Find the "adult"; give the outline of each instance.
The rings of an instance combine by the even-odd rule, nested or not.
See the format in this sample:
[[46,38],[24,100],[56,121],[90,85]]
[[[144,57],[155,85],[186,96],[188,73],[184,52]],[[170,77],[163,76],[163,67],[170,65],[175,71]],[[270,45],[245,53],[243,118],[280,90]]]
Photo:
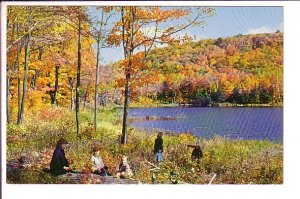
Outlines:
[[203,153],[199,143],[199,140],[198,142],[197,140],[196,145],[186,145],[189,147],[193,148],[193,150],[191,156],[191,157],[193,161],[198,160],[198,161],[203,157]]
[[154,154],[156,154],[156,160],[157,162],[161,162],[163,159],[163,138],[162,140],[163,133],[161,132],[159,132],[156,139],[155,138],[154,150]]
[[69,163],[66,157],[65,156],[65,151],[64,151],[67,147],[69,143],[63,138],[62,138],[58,140],[58,141],[51,160],[50,167],[50,173],[57,176],[58,175],[66,174],[69,170],[70,172]]

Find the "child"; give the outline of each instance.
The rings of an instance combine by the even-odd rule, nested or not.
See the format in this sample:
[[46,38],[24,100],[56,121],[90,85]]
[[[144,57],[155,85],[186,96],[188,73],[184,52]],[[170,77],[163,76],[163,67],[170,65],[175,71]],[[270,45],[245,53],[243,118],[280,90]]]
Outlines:
[[90,160],[92,163],[92,169],[93,173],[99,175],[104,176],[108,176],[112,175],[108,172],[108,167],[104,165],[103,161],[99,154],[100,152],[100,148],[96,146],[93,149],[93,154]]
[[161,162],[163,159],[163,143],[162,134],[163,136],[162,132],[159,132],[155,141],[154,148],[154,152],[156,155],[156,160],[157,162]]
[[125,178],[130,178],[134,175],[133,174],[127,161],[127,156],[122,156],[120,162],[120,163],[117,168],[117,177],[122,178],[122,179]]

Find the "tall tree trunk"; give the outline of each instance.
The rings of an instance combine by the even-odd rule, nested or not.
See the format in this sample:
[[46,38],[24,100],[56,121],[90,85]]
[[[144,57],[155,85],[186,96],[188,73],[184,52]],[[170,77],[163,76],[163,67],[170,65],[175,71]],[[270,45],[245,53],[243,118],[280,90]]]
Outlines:
[[68,79],[70,87],[70,90],[71,94],[70,92],[71,98],[71,107],[70,107],[72,112],[73,110],[74,112],[74,99],[73,95],[74,83],[74,79],[73,78],[68,76]]
[[99,71],[99,64],[100,48],[100,34],[98,34],[97,41],[97,50],[96,65],[96,69],[95,86],[95,91],[94,108],[94,129],[95,133],[97,129],[97,110],[98,94],[98,85],[99,79],[98,81]]
[[122,131],[121,142],[122,144],[126,144],[127,142],[127,130],[128,118],[129,102],[129,96],[130,92],[129,85],[130,78],[130,74],[129,71],[126,75],[125,94],[124,92],[125,97],[124,102],[124,107],[123,120]]
[[17,88],[18,92],[17,90],[18,106],[17,121],[21,120],[20,119],[19,116],[20,118],[21,106],[21,82],[20,65],[20,56],[22,49],[22,43],[20,42],[18,42],[17,47],[18,47],[17,50],[18,50],[17,55]]
[[32,78],[31,85],[31,87],[34,91],[36,89],[36,85],[37,79],[39,75],[39,71],[40,73],[39,69],[34,69],[34,74]]
[[[125,60],[126,58],[129,60],[127,68],[125,70],[126,80],[124,97],[125,97],[124,101],[124,105],[123,122],[122,129],[121,144],[126,144],[127,142],[127,138],[128,132],[127,134],[128,122],[129,103],[130,99],[130,83],[131,75],[129,70],[132,67],[131,56],[133,54],[134,46],[133,48],[134,31],[135,13],[135,9],[134,7],[130,7],[131,16],[132,18],[132,22],[130,23],[125,24],[124,21],[124,7],[122,7],[121,10],[121,19],[124,25],[122,27],[123,47]],[[126,42],[124,41],[125,37],[125,25],[127,25],[127,30],[131,29],[131,31],[129,31],[130,36],[128,37]]]
[[[31,85],[31,87],[34,91],[36,89],[36,85],[37,79],[39,75],[40,71],[39,69],[34,69],[34,74],[32,78]],[[38,47],[39,51],[38,60],[42,61],[40,60],[42,60],[43,48],[44,47]]]
[[[51,103],[52,106],[57,107],[58,103],[57,105],[57,98],[58,86],[59,70],[59,66],[55,66],[55,75],[54,90],[47,91],[48,94],[50,95]],[[47,84],[50,89],[52,87],[50,82]],[[49,75],[50,77],[50,74]]]
[[59,70],[59,66],[56,66],[55,69],[55,86],[51,100],[51,104],[55,106],[59,105],[57,103],[57,98],[58,86]]
[[99,62],[100,56],[100,40],[102,32],[102,30],[104,19],[104,12],[102,9],[102,13],[100,27],[99,32],[97,36],[97,49],[96,66],[96,71],[95,84],[95,88],[94,111],[94,129],[95,133],[97,129],[97,111],[98,93],[99,75],[99,68],[100,60]]
[[20,114],[18,118],[17,124],[22,124],[24,116],[24,110],[26,95],[27,84],[28,76],[28,66],[29,60],[30,42],[31,34],[30,32],[26,34],[25,41],[25,59],[24,72],[23,85],[23,89],[21,101]]
[[73,87],[72,85],[71,92],[71,109],[72,113],[74,110],[74,99],[73,94],[74,96],[73,91]]
[[75,107],[76,111],[76,129],[77,137],[80,137],[80,125],[79,108],[79,95],[80,79],[81,61],[81,20],[79,16],[78,18],[78,59],[77,74],[76,91]]
[[6,110],[7,120],[7,124],[10,124],[10,90],[9,92],[10,84],[9,69],[9,67],[7,63],[7,67],[6,69],[7,73],[6,78]]

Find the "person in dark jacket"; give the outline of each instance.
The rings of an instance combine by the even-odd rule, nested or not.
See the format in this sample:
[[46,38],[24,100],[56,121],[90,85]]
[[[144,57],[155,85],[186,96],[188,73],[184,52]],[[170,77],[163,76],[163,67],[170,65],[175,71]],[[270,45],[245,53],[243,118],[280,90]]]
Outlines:
[[50,167],[50,173],[54,175],[60,175],[65,174],[70,170],[69,167],[69,163],[65,156],[65,152],[64,151],[68,145],[68,142],[63,138],[61,138],[57,143],[56,149],[55,149],[51,160]]
[[203,157],[203,153],[199,143],[199,140],[198,142],[197,140],[196,145],[186,145],[189,147],[193,148],[193,149],[191,157],[193,161],[198,160],[198,161]]
[[154,152],[156,155],[156,160],[157,162],[161,162],[163,159],[163,143],[162,134],[163,136],[162,132],[159,132],[155,141],[154,148]]

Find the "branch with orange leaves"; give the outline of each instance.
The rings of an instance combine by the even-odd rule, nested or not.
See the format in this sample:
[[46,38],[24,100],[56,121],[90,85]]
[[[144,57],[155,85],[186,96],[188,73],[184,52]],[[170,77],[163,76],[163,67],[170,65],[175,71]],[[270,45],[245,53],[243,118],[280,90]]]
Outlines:
[[40,22],[39,20],[38,22],[37,22],[26,32],[25,33],[25,34],[21,36],[9,45],[6,49],[8,51],[12,46],[18,42],[25,36],[34,30]]

